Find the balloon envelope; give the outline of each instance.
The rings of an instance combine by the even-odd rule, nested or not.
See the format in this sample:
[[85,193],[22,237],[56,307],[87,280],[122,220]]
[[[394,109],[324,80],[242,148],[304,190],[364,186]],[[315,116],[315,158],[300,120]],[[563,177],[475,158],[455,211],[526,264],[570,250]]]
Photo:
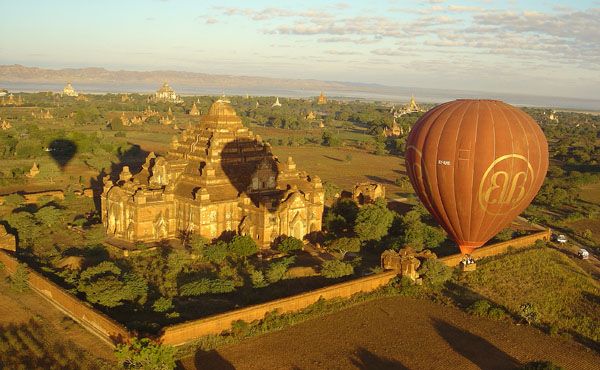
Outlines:
[[528,115],[521,110],[499,101],[489,100],[456,100],[436,107],[425,114],[416,122],[407,139],[406,160],[407,172],[414,189],[426,208],[456,242],[463,254],[470,254],[474,248],[481,246],[517,217],[527,206],[536,195],[545,177],[548,165],[548,148],[546,139],[539,125]]

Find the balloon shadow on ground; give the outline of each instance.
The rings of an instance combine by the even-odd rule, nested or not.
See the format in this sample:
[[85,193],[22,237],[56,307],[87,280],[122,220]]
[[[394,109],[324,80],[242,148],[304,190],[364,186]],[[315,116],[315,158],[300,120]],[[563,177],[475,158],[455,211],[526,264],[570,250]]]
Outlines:
[[[195,353],[194,362],[195,369],[201,370],[199,369],[231,370],[235,370],[235,368],[230,362],[225,359],[215,350],[207,352],[203,352],[199,350]],[[183,368],[182,366],[177,368]]]
[[77,145],[73,141],[64,139],[56,139],[49,144],[48,149],[50,155],[58,165],[62,172],[67,164],[68,164],[77,152]]
[[476,365],[483,369],[498,370],[513,369],[521,366],[521,363],[501,350],[485,339],[466,330],[459,328],[441,320],[436,319],[432,319],[433,326],[437,332],[450,346],[455,352],[461,355]]
[[369,370],[374,369],[383,370],[387,369],[392,370],[408,370],[409,368],[405,366],[400,362],[394,359],[390,359],[378,356],[369,351],[363,347],[359,347],[357,351],[356,357],[350,359],[353,365],[357,368],[363,370]]

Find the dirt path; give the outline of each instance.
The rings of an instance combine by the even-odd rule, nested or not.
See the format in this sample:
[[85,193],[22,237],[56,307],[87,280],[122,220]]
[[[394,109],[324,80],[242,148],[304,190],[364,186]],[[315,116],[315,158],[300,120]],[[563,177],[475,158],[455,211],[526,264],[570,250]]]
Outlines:
[[600,369],[600,355],[573,341],[549,336],[531,327],[471,317],[457,309],[445,307],[429,301],[398,297],[377,300],[323,317],[304,322],[288,329],[253,338],[242,343],[185,359],[181,365],[186,369],[422,369],[510,369],[530,361],[553,361],[567,369]]

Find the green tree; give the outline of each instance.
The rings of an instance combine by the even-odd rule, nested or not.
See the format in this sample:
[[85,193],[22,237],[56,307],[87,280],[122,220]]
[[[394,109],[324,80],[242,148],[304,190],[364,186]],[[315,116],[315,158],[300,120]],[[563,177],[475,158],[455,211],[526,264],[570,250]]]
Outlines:
[[235,235],[230,242],[228,246],[230,251],[234,254],[240,257],[243,257],[245,262],[247,257],[254,254],[258,252],[258,248],[251,236],[245,235],[246,236],[239,235]]
[[200,235],[196,234],[190,235],[190,239],[188,243],[193,254],[201,256],[204,256],[204,251],[208,246],[210,244],[208,240]]
[[292,255],[292,257],[287,257],[275,262],[272,262],[269,266],[266,273],[266,277],[269,283],[275,283],[282,279],[289,266],[294,263],[295,259]]
[[102,244],[107,237],[106,230],[102,224],[91,225],[89,228],[84,229],[84,237],[88,246]]
[[154,343],[147,338],[140,339],[133,337],[130,344],[123,344],[117,345],[114,353],[120,364],[123,369],[163,370],[173,370],[176,366],[175,357],[176,349],[172,347]]
[[498,240],[501,241],[507,241],[512,239],[514,232],[511,228],[506,228],[502,230],[494,237]]
[[362,242],[372,240],[379,241],[382,237],[386,236],[394,218],[393,212],[387,209],[386,203],[384,199],[378,198],[374,204],[362,207],[358,213],[354,227],[354,231]]
[[13,193],[2,197],[4,201],[3,205],[6,205],[10,207],[15,207],[25,204],[26,200],[25,197],[17,193]]
[[325,198],[326,200],[331,199],[332,199],[341,192],[341,188],[335,184],[331,182],[325,181],[323,184]]
[[339,260],[327,260],[322,263],[321,268],[321,273],[324,277],[329,278],[337,278],[353,274],[354,273],[354,269],[352,265],[348,263],[343,262]]
[[331,131],[325,130],[322,135],[322,145],[325,146],[332,147],[339,146],[340,142],[339,138],[335,136],[334,135]]
[[42,224],[48,227],[52,227],[61,222],[62,215],[62,211],[52,206],[46,206],[39,209],[35,214],[35,218]]
[[128,300],[132,301],[139,297],[144,298],[147,292],[147,282],[139,275],[130,273],[122,275],[121,269],[111,262],[106,261],[94,266],[88,268],[81,273],[77,289],[86,294],[86,299],[90,302],[105,306],[110,308],[122,305],[124,300]]
[[343,237],[333,240],[328,246],[329,249],[334,250],[342,254],[342,260],[346,253],[351,252],[356,253],[360,251],[361,245],[360,239],[354,238]]
[[174,308],[171,298],[163,297],[159,297],[153,304],[153,310],[156,312],[166,312]]
[[122,120],[118,117],[116,117],[111,120],[110,125],[112,131],[116,131],[123,130],[124,126]]
[[218,241],[212,245],[207,247],[204,251],[204,256],[211,262],[215,262],[217,263],[223,261],[227,257],[228,253],[228,248],[226,243],[222,241]]
[[451,269],[443,263],[434,258],[427,258],[424,262],[420,268],[419,268],[418,272],[423,278],[427,282],[433,286],[438,286],[444,283],[451,277],[452,273]]
[[202,279],[184,284],[180,287],[180,291],[182,295],[187,296],[196,296],[211,293],[229,293],[235,289],[234,281],[229,280],[215,279],[202,278]]
[[11,281],[11,287],[19,292],[25,292],[28,288],[28,284],[29,274],[27,266],[25,263],[18,263],[15,272],[12,276]]
[[277,248],[280,252],[285,253],[292,253],[296,251],[301,250],[303,246],[303,242],[300,240],[294,237],[287,237],[281,241],[278,245]]

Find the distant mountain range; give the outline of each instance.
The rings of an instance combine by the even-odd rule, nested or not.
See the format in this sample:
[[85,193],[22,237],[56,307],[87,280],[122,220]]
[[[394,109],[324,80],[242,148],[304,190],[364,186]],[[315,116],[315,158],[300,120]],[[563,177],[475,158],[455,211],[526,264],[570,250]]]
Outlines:
[[333,82],[305,79],[289,79],[226,75],[216,75],[200,73],[173,71],[153,71],[143,72],[122,70],[118,71],[110,71],[103,68],[90,67],[86,68],[45,69],[33,67],[27,67],[17,64],[13,65],[0,65],[0,81],[9,82],[48,83],[63,83],[70,82],[74,84],[81,83],[122,84],[126,83],[149,84],[161,84],[167,80],[170,84],[196,85],[209,87],[226,88],[260,87],[294,89],[305,89],[318,90],[322,89],[351,90],[358,87],[348,83]]

